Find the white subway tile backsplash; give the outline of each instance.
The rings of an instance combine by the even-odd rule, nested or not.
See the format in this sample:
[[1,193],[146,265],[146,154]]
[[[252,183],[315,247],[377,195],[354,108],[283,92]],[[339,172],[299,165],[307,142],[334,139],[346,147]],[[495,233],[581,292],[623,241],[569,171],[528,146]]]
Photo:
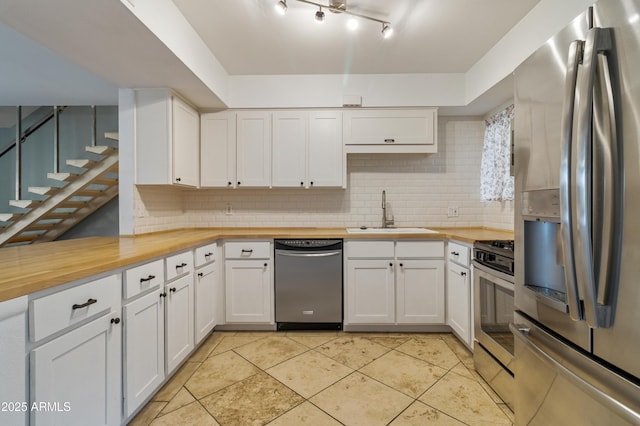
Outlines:
[[[484,203],[479,200],[479,182],[484,123],[481,119],[439,117],[439,153],[423,155],[352,154],[348,156],[348,189],[248,189],[230,190],[224,189],[190,190],[161,187],[138,187],[136,191],[135,206],[136,234],[185,227],[332,227],[379,226],[381,221],[381,191],[385,189],[389,205],[397,226],[447,227],[452,226],[481,226],[503,229],[513,229],[513,202],[498,202]],[[459,210],[459,217],[447,217],[448,206],[456,206]],[[227,204],[232,207],[233,215],[226,214]]]

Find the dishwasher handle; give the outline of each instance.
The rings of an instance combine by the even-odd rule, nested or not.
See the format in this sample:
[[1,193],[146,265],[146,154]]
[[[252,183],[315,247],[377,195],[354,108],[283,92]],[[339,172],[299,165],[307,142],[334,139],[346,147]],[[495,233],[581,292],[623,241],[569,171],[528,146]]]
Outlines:
[[341,255],[342,251],[318,252],[308,252],[294,251],[276,250],[276,255],[291,257],[328,257],[332,256]]

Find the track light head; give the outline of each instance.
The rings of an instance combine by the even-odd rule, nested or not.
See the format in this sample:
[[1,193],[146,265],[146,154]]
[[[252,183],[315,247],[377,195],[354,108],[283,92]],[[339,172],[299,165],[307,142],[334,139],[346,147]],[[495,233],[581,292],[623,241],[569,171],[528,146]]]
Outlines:
[[325,13],[323,12],[321,6],[319,10],[315,14],[315,18],[316,22],[321,23],[323,23],[325,19]]
[[382,30],[381,32],[384,39],[386,39],[390,38],[393,34],[393,29],[390,25],[389,23],[383,23],[382,26]]
[[275,5],[275,9],[278,14],[283,15],[286,13],[287,7],[286,0],[280,0]]

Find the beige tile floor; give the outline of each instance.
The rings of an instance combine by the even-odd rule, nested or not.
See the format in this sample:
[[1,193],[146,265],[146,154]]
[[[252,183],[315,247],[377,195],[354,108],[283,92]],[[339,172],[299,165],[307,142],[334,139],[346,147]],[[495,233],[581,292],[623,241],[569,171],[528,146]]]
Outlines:
[[214,332],[132,421],[129,425],[268,425],[272,426],[375,425],[409,426],[414,425],[508,425],[513,424],[513,413],[474,371],[471,353],[451,334],[411,334],[316,332]]

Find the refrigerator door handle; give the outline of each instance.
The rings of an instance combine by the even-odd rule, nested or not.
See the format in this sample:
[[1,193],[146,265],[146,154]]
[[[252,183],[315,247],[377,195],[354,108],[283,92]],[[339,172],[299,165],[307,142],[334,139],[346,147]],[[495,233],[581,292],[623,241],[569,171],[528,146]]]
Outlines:
[[[552,366],[555,371],[583,392],[595,400],[600,402],[613,412],[633,424],[637,424],[640,419],[639,414],[631,407],[591,384],[570,368],[572,362],[567,362],[561,363],[548,353],[549,351],[543,341],[534,341],[538,333],[539,329],[525,325],[509,323],[509,328],[518,342],[524,344],[526,348],[532,352],[535,356],[544,362]],[[547,336],[541,335],[543,339]],[[516,368],[516,379],[517,377],[517,366]]]
[[574,320],[585,319],[579,301],[580,297],[577,284],[575,268],[573,244],[572,195],[575,191],[575,182],[572,178],[572,169],[574,162],[572,153],[573,149],[573,121],[575,106],[576,90],[579,66],[582,61],[584,46],[584,42],[580,40],[575,40],[570,45],[565,82],[565,90],[563,107],[562,122],[561,166],[560,175],[560,206],[562,249],[565,267],[564,272],[567,291],[566,300],[570,317]]
[[[601,276],[609,277],[609,268],[613,245],[608,243],[600,249],[603,255],[599,256],[598,263],[594,262],[594,247],[592,222],[593,218],[592,192],[593,164],[592,150],[594,94],[599,53],[613,54],[613,37],[612,30],[607,28],[594,28],[589,31],[585,45],[583,64],[583,74],[578,95],[580,100],[578,110],[576,158],[575,195],[576,205],[573,217],[573,236],[575,255],[575,265],[576,277],[581,286],[581,294],[584,299],[585,318],[589,326],[595,328],[610,326],[610,306],[597,304],[598,288],[596,282],[596,270],[601,291],[604,296],[608,291],[606,285],[607,279],[600,281]],[[613,235],[615,223],[612,216],[609,220],[605,221],[602,235]],[[603,167],[612,170],[612,163]],[[610,104],[610,111],[615,108]],[[614,210],[620,208],[613,205]],[[603,238],[602,242],[606,242],[607,238]],[[610,157],[603,160],[611,161]],[[611,185],[618,185],[614,181]]]

